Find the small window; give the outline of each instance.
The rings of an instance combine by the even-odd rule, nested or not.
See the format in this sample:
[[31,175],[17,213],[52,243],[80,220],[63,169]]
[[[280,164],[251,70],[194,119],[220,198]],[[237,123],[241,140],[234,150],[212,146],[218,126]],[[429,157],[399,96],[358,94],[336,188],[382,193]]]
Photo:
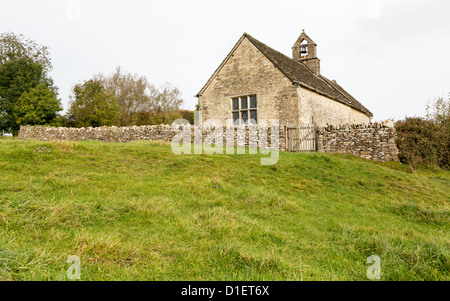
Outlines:
[[257,95],[252,95],[250,96],[245,96],[232,98],[232,116],[234,125],[240,125],[257,124],[258,120],[257,115]]

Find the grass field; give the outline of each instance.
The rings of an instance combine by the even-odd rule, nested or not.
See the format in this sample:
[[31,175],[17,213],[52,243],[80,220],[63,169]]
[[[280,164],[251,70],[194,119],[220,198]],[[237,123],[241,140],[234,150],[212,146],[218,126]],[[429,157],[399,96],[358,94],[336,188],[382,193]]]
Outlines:
[[163,143],[139,142],[124,144],[109,144],[98,142],[44,142],[1,139],[0,145],[0,280],[66,280],[67,258],[73,254],[81,258],[81,280],[302,280],[367,280],[367,257],[374,254],[381,258],[382,280],[450,280],[450,175],[448,171],[426,170],[412,171],[406,166],[395,163],[379,163],[342,155],[280,153],[279,163],[274,166],[261,166],[258,155],[174,155],[169,145]]

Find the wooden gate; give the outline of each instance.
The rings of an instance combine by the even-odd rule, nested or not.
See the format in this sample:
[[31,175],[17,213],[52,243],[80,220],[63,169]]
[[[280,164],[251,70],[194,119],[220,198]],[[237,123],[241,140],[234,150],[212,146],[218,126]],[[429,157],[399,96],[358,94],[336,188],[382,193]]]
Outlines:
[[300,125],[294,128],[289,128],[288,126],[286,133],[287,141],[286,145],[287,151],[296,152],[316,152],[318,149],[317,139],[318,137],[318,131],[317,127],[313,124],[303,124],[305,125]]

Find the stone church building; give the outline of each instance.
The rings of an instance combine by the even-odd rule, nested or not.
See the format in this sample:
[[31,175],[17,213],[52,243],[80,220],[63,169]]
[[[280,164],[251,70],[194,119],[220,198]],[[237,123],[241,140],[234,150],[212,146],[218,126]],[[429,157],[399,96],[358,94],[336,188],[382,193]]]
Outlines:
[[227,119],[232,119],[236,125],[253,124],[263,120],[278,119],[281,126],[291,126],[314,123],[320,126],[329,124],[336,125],[354,123],[369,123],[372,117],[372,113],[334,81],[328,79],[320,73],[320,61],[317,56],[316,43],[303,32],[292,48],[292,58],[282,54],[245,33],[231,51],[197,95],[203,120],[219,119],[224,125]]

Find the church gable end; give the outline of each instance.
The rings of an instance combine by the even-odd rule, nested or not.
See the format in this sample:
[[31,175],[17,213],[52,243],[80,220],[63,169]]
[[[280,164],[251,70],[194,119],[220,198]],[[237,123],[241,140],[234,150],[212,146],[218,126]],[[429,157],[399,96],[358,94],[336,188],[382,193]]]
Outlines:
[[[200,111],[201,109],[204,119],[218,119],[224,123],[228,119],[236,120],[236,114],[240,114],[239,117],[245,119],[248,113],[248,122],[254,116],[258,121],[265,120],[275,119],[279,120],[289,118],[293,120],[298,120],[298,112],[291,109],[286,111],[283,107],[283,102],[288,98],[297,98],[296,88],[293,84],[254,44],[248,37],[245,33],[202,89],[198,94]],[[244,105],[236,108],[236,99],[246,99],[251,100],[254,95],[257,100],[257,108],[252,107],[247,110]],[[241,124],[246,122],[241,120]],[[251,105],[249,101],[248,106]]]

